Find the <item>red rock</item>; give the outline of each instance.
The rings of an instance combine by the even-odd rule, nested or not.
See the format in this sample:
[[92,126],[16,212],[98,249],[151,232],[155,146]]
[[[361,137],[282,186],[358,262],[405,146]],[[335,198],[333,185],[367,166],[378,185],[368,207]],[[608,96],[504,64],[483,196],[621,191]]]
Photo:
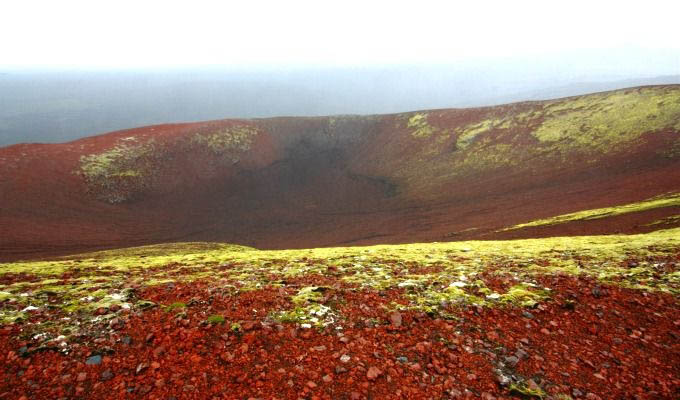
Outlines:
[[378,378],[382,373],[383,372],[379,369],[373,366],[369,368],[366,374],[366,375],[369,380],[374,380]]
[[82,372],[77,375],[77,380],[78,382],[82,382],[86,380],[87,378],[87,373]]
[[165,349],[166,350],[164,346],[160,346],[155,349],[154,349],[153,353],[156,358],[157,358],[164,353],[165,353]]
[[110,328],[118,330],[122,328],[124,325],[123,321],[122,321],[118,318],[114,318],[110,320],[109,325]]
[[257,329],[260,325],[260,324],[253,321],[246,321],[241,324],[243,330],[246,331],[251,331]]
[[402,323],[402,316],[397,310],[389,315],[390,321],[393,327],[401,327]]
[[308,381],[306,385],[310,388],[313,389],[317,387],[317,384],[312,381]]

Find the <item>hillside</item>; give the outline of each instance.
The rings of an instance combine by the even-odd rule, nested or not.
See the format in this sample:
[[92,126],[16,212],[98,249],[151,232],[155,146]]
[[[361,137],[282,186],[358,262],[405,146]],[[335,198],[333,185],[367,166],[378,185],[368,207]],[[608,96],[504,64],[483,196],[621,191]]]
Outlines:
[[680,320],[678,314],[680,287],[680,228],[637,235],[608,235],[501,241],[481,241],[266,251],[217,243],[181,243],[112,250],[43,261],[0,263],[0,397],[13,399],[100,398],[201,399],[441,399],[445,398],[578,400],[583,399],[677,399],[680,392]]
[[[680,192],[680,85],[634,88],[547,101],[518,103],[484,108],[433,110],[388,115],[228,120],[151,126],[110,133],[61,144],[23,144],[0,148],[0,260],[42,257],[90,250],[179,241],[225,242],[270,249],[369,244],[617,233],[638,233],[680,226],[680,210],[675,193]],[[530,223],[565,215],[610,207],[600,218],[565,218],[547,223]],[[644,206],[661,198],[666,199],[662,207]],[[610,211],[623,205],[627,212]]]

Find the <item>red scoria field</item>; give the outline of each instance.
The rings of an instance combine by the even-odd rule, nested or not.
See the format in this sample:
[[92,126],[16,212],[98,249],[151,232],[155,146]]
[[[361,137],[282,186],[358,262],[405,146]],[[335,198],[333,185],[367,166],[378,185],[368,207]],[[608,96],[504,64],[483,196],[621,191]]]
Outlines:
[[2,279],[2,314],[4,322],[0,338],[0,353],[4,357],[0,390],[2,398],[119,398],[334,399],[551,398],[672,399],[680,396],[680,317],[677,298],[680,288],[680,229],[671,229],[648,234],[475,242],[464,242],[278,251],[265,251],[234,246],[199,243],[153,246],[87,254],[55,260],[7,264]]
[[0,149],[0,399],[569,399],[680,399],[680,86],[636,88],[556,100],[473,109],[425,111],[393,115],[231,120],[137,128],[55,145],[24,144]]

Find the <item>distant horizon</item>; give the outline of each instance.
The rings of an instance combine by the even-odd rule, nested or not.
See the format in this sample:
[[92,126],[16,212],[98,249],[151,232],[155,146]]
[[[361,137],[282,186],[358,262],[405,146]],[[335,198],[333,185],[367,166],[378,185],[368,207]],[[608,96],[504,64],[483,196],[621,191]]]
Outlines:
[[480,74],[439,68],[393,68],[382,69],[311,69],[294,71],[226,73],[216,69],[202,71],[178,70],[166,72],[77,72],[23,71],[19,73],[0,73],[0,146],[22,143],[57,143],[109,132],[149,125],[235,118],[307,117],[337,115],[363,115],[386,114],[432,109],[481,107],[525,101],[544,100],[635,86],[661,84],[680,84],[680,75],[599,79],[593,76],[584,78],[523,80],[521,75],[510,81],[506,74],[492,71]]

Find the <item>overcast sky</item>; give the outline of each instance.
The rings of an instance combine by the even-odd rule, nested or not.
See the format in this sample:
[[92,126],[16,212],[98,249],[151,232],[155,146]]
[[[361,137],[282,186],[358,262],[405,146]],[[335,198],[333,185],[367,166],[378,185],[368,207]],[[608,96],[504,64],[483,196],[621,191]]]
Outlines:
[[[75,0],[45,1],[4,1],[0,18],[1,41],[0,66],[9,67],[103,68],[108,69],[204,66],[255,67],[291,67],[365,66],[407,64],[453,64],[465,61],[482,62],[495,59],[550,59],[566,54],[585,55],[590,68],[617,68],[607,64],[625,62],[632,68],[650,69],[654,74],[677,73],[680,68],[680,42],[677,31],[680,2],[674,1],[506,1],[350,1],[179,1],[123,0],[109,1]],[[599,54],[610,56],[598,64]]]

